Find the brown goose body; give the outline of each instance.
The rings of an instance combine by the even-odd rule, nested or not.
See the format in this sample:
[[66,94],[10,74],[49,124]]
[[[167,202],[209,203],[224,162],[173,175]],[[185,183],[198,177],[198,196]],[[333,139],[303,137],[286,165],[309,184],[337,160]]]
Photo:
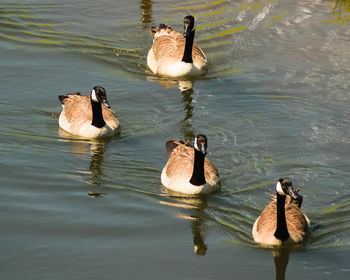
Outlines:
[[[208,71],[207,63],[207,59],[200,47],[193,43],[193,38],[186,38],[181,34],[173,30],[172,27],[161,24],[159,28],[153,27],[151,30],[153,38],[153,44],[147,56],[147,65],[152,72],[159,75],[173,77],[184,77],[199,76],[204,74]],[[185,49],[190,47],[186,44],[186,40],[192,40],[192,49],[190,62],[184,59]],[[191,36],[195,37],[193,32]]]
[[218,172],[215,166],[206,158],[204,160],[204,172],[205,180],[204,184],[199,185],[195,185],[190,182],[194,169],[194,148],[187,142],[183,143],[172,140],[175,147],[170,153],[168,161],[162,171],[161,178],[162,184],[167,188],[175,192],[193,195],[211,193],[220,190],[220,181]]
[[277,201],[278,194],[272,196],[271,202],[264,209],[253,225],[252,234],[254,241],[264,246],[275,246],[299,244],[303,244],[307,242],[310,234],[310,221],[306,215],[304,215],[300,209],[300,203],[289,196],[286,196],[284,204],[284,212],[287,231],[288,231],[286,240],[282,240],[276,237],[277,223],[277,214],[278,210]]
[[103,119],[105,121],[105,125],[102,127],[97,127],[92,124],[93,116],[93,112],[91,100],[91,96],[83,96],[79,94],[69,94],[62,96],[60,98],[63,108],[59,118],[59,123],[60,127],[71,134],[72,134],[88,138],[99,138],[108,137],[116,134],[120,131],[120,127],[119,122],[116,116],[112,110],[104,106],[101,106]]

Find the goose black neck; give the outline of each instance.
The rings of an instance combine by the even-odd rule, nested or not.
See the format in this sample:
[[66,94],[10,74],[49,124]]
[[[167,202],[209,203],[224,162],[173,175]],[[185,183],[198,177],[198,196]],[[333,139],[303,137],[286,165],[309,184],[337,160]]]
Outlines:
[[96,126],[94,127],[100,128],[104,127],[106,123],[105,122],[103,118],[102,111],[102,106],[100,102],[95,102],[92,100],[91,99],[92,113],[92,121],[91,125]]
[[275,232],[274,235],[277,239],[284,241],[288,239],[289,237],[288,229],[287,227],[285,215],[285,203],[286,197],[285,195],[281,195],[277,193],[277,227]]
[[185,46],[184,54],[182,60],[182,61],[188,63],[193,63],[192,56],[192,50],[194,38],[195,32],[194,30],[190,32],[190,34],[186,37]]
[[194,149],[194,165],[192,177],[191,176],[190,183],[197,186],[199,186],[203,185],[207,182],[205,180],[204,169],[204,165],[205,155],[201,152]]

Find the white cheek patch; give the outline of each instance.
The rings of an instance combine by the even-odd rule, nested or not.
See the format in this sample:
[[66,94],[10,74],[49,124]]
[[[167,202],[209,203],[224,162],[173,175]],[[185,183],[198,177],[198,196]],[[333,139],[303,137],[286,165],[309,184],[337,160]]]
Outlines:
[[278,181],[276,185],[276,190],[278,194],[282,195],[286,195],[283,190],[280,182]]
[[194,142],[194,147],[197,151],[201,151],[200,150],[197,144],[197,137],[195,137]]
[[99,102],[97,98],[95,90],[93,89],[91,93],[91,97],[94,102]]

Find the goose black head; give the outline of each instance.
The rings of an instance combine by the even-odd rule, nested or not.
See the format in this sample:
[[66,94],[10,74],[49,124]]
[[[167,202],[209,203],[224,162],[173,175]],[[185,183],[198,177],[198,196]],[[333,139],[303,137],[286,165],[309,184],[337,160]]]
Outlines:
[[288,178],[280,178],[276,185],[276,192],[280,195],[287,195],[291,196],[292,199],[297,199],[298,197],[294,191],[293,188],[292,181]]
[[94,102],[98,102],[104,105],[105,107],[110,108],[110,106],[107,100],[106,93],[105,89],[103,87],[99,86],[95,86],[92,90],[91,95],[91,100]]
[[207,137],[204,135],[197,135],[194,140],[194,146],[195,150],[202,152],[203,155],[206,155],[207,153]]
[[194,29],[194,17],[190,15],[189,15],[184,18],[184,36],[185,38],[189,36],[190,34]]

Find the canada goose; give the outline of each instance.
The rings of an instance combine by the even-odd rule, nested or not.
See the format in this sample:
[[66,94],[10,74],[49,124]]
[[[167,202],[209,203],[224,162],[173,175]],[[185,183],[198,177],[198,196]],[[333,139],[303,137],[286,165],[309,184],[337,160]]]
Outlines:
[[153,39],[153,44],[147,56],[147,64],[151,71],[156,74],[173,77],[192,77],[201,75],[207,73],[207,60],[205,54],[197,45],[193,43],[195,34],[194,23],[194,17],[190,15],[184,18],[184,35],[174,31],[172,27],[161,23],[158,28],[152,26],[151,31]]
[[204,135],[197,135],[194,140],[194,146],[193,148],[189,142],[170,140],[166,143],[166,147],[169,158],[167,163],[162,171],[161,177],[161,181],[164,187],[173,191],[180,193],[195,195],[196,194],[205,194],[217,191],[220,187],[220,181],[217,169],[209,160],[205,158],[207,147],[207,137]]
[[295,191],[293,191],[292,181],[287,178],[281,178],[276,185],[276,195],[272,196],[272,201],[269,203],[255,222],[252,231],[254,241],[264,246],[276,246],[285,245],[302,244],[306,242],[310,233],[310,220],[302,213],[300,209],[302,202],[302,196]]
[[111,109],[106,97],[106,92],[104,88],[96,85],[92,90],[90,95],[86,96],[81,96],[80,93],[60,95],[59,98],[63,108],[59,118],[59,126],[66,131],[72,134],[88,138],[99,138],[108,137],[118,133],[120,130],[119,122]]

